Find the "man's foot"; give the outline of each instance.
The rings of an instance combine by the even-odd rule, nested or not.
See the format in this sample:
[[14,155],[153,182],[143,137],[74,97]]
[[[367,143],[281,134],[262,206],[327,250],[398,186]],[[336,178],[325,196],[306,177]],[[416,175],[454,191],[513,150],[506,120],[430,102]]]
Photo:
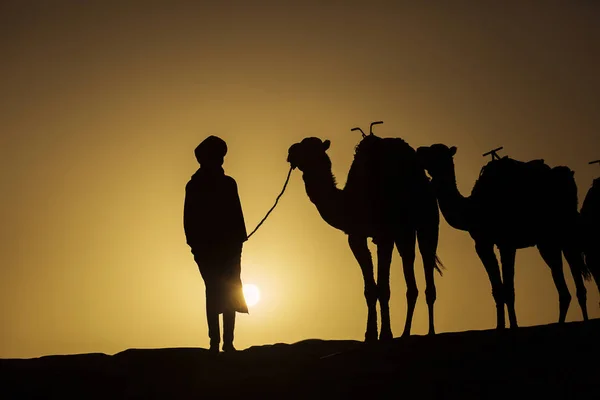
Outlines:
[[223,346],[223,351],[226,352],[236,352],[237,350],[233,345],[232,343],[225,343]]
[[209,350],[210,353],[217,354],[219,353],[219,343],[215,343],[217,344],[211,344]]

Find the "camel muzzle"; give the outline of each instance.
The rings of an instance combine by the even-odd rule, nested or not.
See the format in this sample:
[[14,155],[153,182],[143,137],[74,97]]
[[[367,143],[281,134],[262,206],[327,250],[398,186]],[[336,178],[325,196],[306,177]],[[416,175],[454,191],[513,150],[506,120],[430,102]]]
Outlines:
[[287,162],[290,163],[292,169],[296,169],[298,165],[297,159],[298,157],[297,152],[298,148],[300,145],[299,143],[295,143],[289,148],[288,153]]

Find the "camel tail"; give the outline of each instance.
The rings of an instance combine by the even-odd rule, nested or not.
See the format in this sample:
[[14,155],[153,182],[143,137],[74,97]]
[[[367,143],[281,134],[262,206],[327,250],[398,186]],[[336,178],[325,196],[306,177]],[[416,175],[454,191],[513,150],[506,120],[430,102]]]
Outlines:
[[443,274],[442,270],[446,268],[441,261],[441,260],[436,253],[435,260],[435,269],[439,272],[440,276],[443,276]]
[[585,256],[582,254],[580,254],[581,259],[582,257],[582,262],[578,263],[580,267],[580,270],[581,274],[585,281],[590,281],[592,278],[592,272],[587,262],[583,261],[584,258],[585,260]]
[[579,245],[574,243],[569,244],[562,250],[569,265],[574,264],[576,269],[582,276],[585,281],[590,281],[592,278],[592,272],[584,254]]
[[582,270],[581,272],[583,277],[585,281],[589,281],[592,280],[592,274],[590,269],[587,263],[585,262],[584,261]]
[[586,255],[582,255],[582,259],[585,260],[580,264],[581,266],[581,273],[585,281],[592,281],[593,274],[585,256]]

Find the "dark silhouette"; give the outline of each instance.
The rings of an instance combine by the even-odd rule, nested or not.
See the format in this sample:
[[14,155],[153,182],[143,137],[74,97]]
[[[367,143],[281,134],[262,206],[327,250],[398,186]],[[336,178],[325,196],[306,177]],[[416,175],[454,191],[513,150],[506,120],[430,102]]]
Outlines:
[[[438,241],[439,213],[436,199],[423,169],[418,165],[415,150],[402,139],[377,137],[371,132],[368,136],[363,133],[363,140],[358,144],[345,188],[339,190],[331,170],[331,161],[326,153],[331,143],[311,136],[289,147],[288,162],[302,171],[307,195],[325,222],[347,234],[349,245],[362,270],[364,282],[364,293],[368,309],[368,313],[365,342],[377,341],[377,300],[381,308],[381,327],[380,340],[388,340],[393,337],[390,325],[389,307],[390,289],[389,279],[392,254],[395,244],[401,256],[406,284],[408,309],[403,336],[410,335],[412,320],[418,294],[414,271],[415,243],[417,236],[425,270],[426,288],[426,299],[429,311],[429,334],[434,334],[434,304],[436,297],[434,271],[440,264],[436,254]],[[373,274],[373,262],[367,243],[368,238],[372,238],[377,247],[378,278],[376,283]]]
[[227,145],[223,140],[215,136],[208,136],[194,151],[200,167],[187,183],[184,208],[184,228],[187,242],[198,266],[206,287],[206,309],[211,351],[218,352],[220,341],[219,314],[223,314],[223,351],[235,351],[233,344],[234,336],[235,312],[249,313],[243,294],[241,278],[241,256],[243,244],[247,239],[245,223],[235,180],[225,174],[222,166],[227,150]]
[[[582,236],[583,250],[585,257],[585,262],[592,273],[597,286],[600,291],[600,178],[595,178],[587,193],[580,212],[582,224]],[[600,159],[589,163],[590,164],[600,164]]]
[[26,359],[0,359],[0,380],[2,399],[194,399],[325,399],[362,398],[366,399],[391,398],[427,400],[451,399],[470,400],[502,400],[519,398],[551,400],[558,399],[598,399],[600,366],[595,361],[600,359],[600,318],[588,321],[525,327],[507,333],[494,330],[479,330],[440,333],[434,336],[413,336],[377,346],[365,346],[355,340],[329,340],[309,339],[287,344],[282,343],[253,346],[242,351],[239,357],[212,357],[206,349],[180,348],[128,349],[112,355],[99,353],[87,354],[53,355]]
[[[562,252],[570,266],[584,320],[588,320],[584,279],[590,279],[589,271],[583,261],[576,236],[578,214],[577,189],[572,170],[566,167],[551,168],[541,160],[522,162],[506,157],[494,159],[484,166],[470,196],[462,196],[457,187],[453,157],[458,149],[441,144],[436,144],[429,147],[418,147],[417,156],[431,176],[442,213],[449,224],[456,229],[468,231],[475,242],[475,249],[488,273],[497,310],[497,329],[505,328],[504,303],[507,307],[511,329],[518,327],[514,304],[514,269],[516,250],[536,246],[544,260],[550,268],[559,296],[559,322],[564,322],[571,299],[565,280],[562,267]],[[502,267],[502,279],[494,250],[494,244],[499,248]]]

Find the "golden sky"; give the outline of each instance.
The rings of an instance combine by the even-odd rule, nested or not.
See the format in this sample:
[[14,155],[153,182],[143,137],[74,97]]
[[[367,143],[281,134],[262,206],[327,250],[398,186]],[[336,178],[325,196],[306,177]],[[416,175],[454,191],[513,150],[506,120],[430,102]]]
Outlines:
[[[340,187],[344,184],[360,134],[349,129],[383,119],[376,131],[381,137],[401,136],[414,147],[440,142],[459,147],[455,158],[459,188],[468,195],[482,165],[489,160],[480,155],[494,147],[505,146],[501,154],[524,160],[543,158],[551,165],[567,165],[575,170],[581,200],[600,170],[586,163],[600,157],[600,5],[593,1],[502,2],[490,7],[479,1],[457,2],[343,1],[306,1],[193,1],[3,1],[0,6],[0,153],[1,200],[0,247],[0,357],[33,357],[48,354],[95,352],[114,353],[130,347],[208,347],[203,283],[185,241],[182,223],[184,186],[197,167],[192,150],[206,135],[218,135],[229,143],[225,171],[237,180],[249,232],[271,206],[286,176],[288,146],[309,135],[331,140],[330,158]],[[367,319],[361,272],[347,245],[346,236],[323,222],[306,195],[300,173],[296,170],[278,207],[244,248],[242,279],[260,286],[263,300],[246,315],[238,315],[236,333],[237,348],[309,338],[362,340]],[[438,332],[494,328],[495,312],[489,281],[468,234],[451,229],[441,218],[439,255],[448,269],[437,282],[436,325]],[[516,303],[521,326],[556,322],[559,301],[548,269],[534,248],[517,252]],[[401,334],[407,305],[400,256],[393,254],[391,310],[394,334]],[[417,255],[416,270],[420,293],[412,333],[426,334],[427,320],[421,259]],[[587,282],[590,317],[600,317],[598,289]],[[573,299],[567,320],[582,319],[569,270],[564,268]]]

